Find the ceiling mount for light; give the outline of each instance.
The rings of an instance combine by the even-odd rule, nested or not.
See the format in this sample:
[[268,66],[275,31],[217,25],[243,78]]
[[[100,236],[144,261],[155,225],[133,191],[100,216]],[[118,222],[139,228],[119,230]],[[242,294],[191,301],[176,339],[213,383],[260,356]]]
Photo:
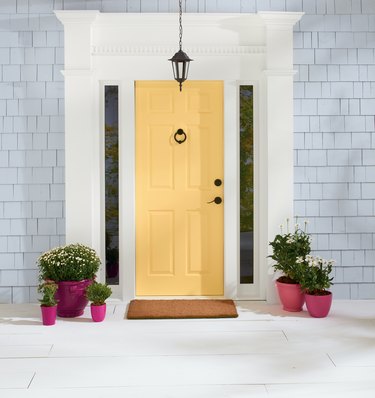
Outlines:
[[172,62],[172,66],[174,77],[174,79],[178,82],[180,87],[180,91],[182,91],[182,83],[187,80],[189,68],[190,61],[194,61],[182,50],[182,36],[183,32],[182,25],[182,0],[179,0],[179,51],[175,53],[173,57],[168,60]]

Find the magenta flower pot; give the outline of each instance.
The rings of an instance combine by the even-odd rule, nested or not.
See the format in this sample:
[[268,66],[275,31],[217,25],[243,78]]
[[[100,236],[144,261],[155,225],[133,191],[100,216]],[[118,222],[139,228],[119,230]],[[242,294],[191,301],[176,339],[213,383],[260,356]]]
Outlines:
[[83,314],[85,308],[88,303],[85,292],[86,288],[92,283],[92,280],[83,280],[81,281],[64,281],[58,282],[58,289],[55,296],[58,301],[57,308],[57,315],[60,317],[77,317]]
[[43,306],[42,304],[41,308],[42,316],[42,323],[47,326],[54,325],[56,321],[57,310],[57,306]]
[[309,313],[312,317],[319,318],[323,318],[327,316],[330,310],[332,302],[332,292],[327,292],[330,294],[324,295],[313,295],[306,293],[305,298],[306,296],[306,306]]
[[276,285],[281,303],[285,311],[293,312],[297,312],[302,311],[302,308],[305,301],[305,296],[301,289],[300,284],[295,284],[283,283],[276,280]]
[[95,305],[91,304],[90,309],[91,307],[91,315],[94,322],[101,322],[104,320],[106,313],[106,304],[100,305]]

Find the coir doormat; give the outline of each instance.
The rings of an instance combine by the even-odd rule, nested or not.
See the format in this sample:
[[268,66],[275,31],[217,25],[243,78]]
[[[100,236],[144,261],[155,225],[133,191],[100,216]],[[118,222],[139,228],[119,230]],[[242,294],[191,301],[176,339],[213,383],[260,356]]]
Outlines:
[[214,300],[196,299],[194,300],[132,300],[129,305],[127,315],[127,319],[182,319],[205,318],[234,318],[239,317],[233,300]]

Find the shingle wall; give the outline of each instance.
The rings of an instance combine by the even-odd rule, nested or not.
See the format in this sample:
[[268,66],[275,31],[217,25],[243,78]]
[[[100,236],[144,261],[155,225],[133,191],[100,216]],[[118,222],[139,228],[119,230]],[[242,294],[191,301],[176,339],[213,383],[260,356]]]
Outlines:
[[333,1],[304,1],[312,8],[304,9],[306,13],[295,32],[295,65],[298,72],[295,84],[295,212],[310,219],[310,228],[314,233],[314,246],[323,256],[336,259],[335,282],[334,290],[337,298],[375,298],[374,268],[375,264],[374,236],[375,228],[374,206],[375,192],[375,142],[374,128],[375,99],[375,68],[374,59],[375,37],[375,0],[337,0]]
[[[314,248],[323,256],[336,259],[334,294],[338,298],[375,298],[375,221],[374,212],[375,190],[375,132],[374,125],[375,103],[375,0],[183,0],[188,12],[254,12],[262,10],[287,11],[303,11],[307,13],[295,29],[295,67],[298,72],[295,83],[295,214],[310,219],[310,231],[314,233]],[[64,94],[63,81],[60,71],[63,67],[63,34],[61,25],[52,13],[53,9],[98,9],[105,12],[174,12],[178,10],[178,0],[0,0],[0,302],[27,302],[36,300],[35,286],[37,282],[36,259],[41,252],[64,242]]]

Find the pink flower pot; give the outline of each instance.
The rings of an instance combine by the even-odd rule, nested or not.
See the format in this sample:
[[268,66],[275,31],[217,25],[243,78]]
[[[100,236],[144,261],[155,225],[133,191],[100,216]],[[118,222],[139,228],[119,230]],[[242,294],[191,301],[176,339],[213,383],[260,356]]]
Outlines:
[[332,292],[327,292],[330,294],[324,295],[313,295],[306,293],[305,298],[306,296],[306,303],[307,309],[309,313],[312,317],[319,318],[323,318],[327,316],[330,310],[332,302]]
[[42,319],[43,325],[50,326],[50,325],[54,325],[56,321],[57,309],[57,305],[53,306],[43,306],[42,304],[41,309],[42,315]]
[[285,311],[293,312],[297,312],[302,311],[302,307],[305,301],[305,296],[301,289],[299,284],[295,284],[283,283],[276,280],[276,285],[281,303]]
[[58,289],[55,296],[58,301],[57,310],[57,315],[60,317],[77,317],[83,314],[85,306],[89,303],[85,293],[86,287],[92,283],[92,280],[83,280],[81,281],[64,281],[58,282]]
[[94,322],[101,322],[104,320],[106,313],[106,304],[100,305],[95,305],[91,304],[90,309],[91,307],[91,315]]

